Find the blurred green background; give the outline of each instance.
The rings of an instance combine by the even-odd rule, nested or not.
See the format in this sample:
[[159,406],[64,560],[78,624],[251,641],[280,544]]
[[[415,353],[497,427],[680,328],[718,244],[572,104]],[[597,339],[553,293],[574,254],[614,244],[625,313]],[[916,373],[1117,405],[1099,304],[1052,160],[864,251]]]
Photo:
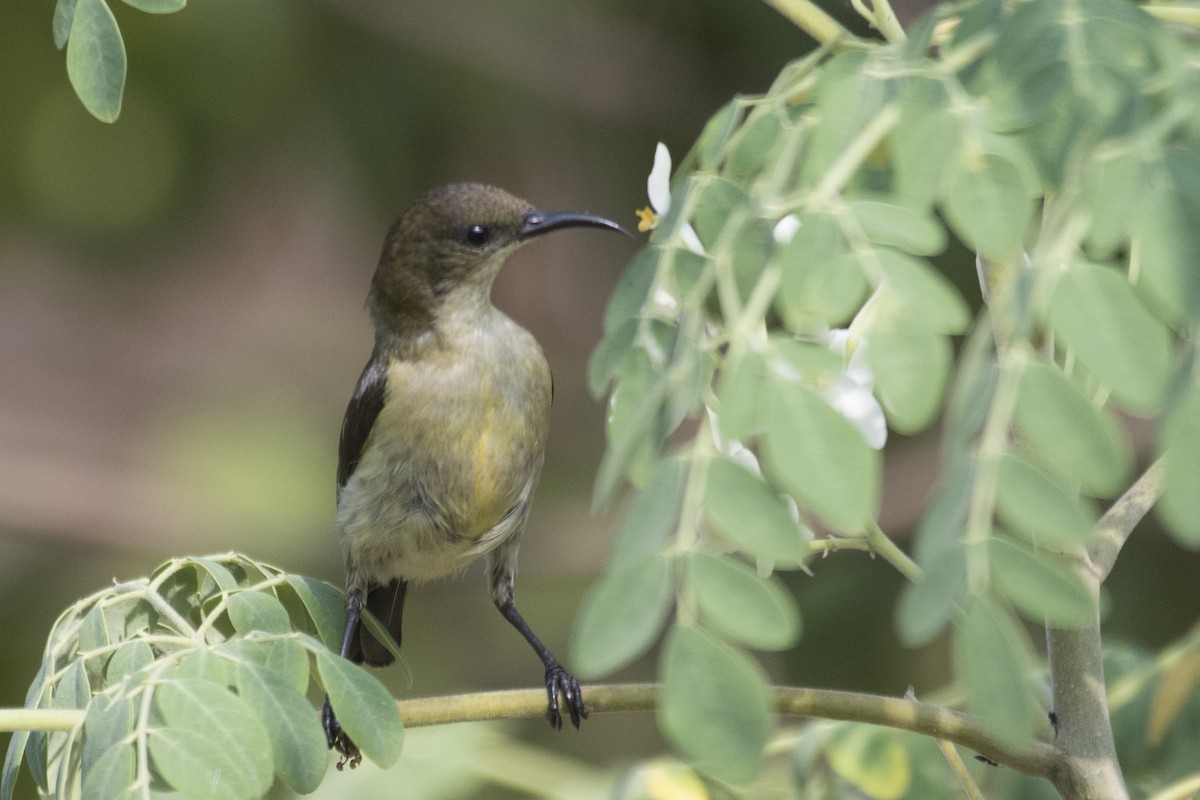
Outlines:
[[[0,706],[20,706],[50,625],[63,606],[113,581],[143,575],[169,556],[233,550],[341,585],[341,560],[332,537],[335,454],[342,410],[370,348],[371,331],[362,303],[389,220],[419,191],[454,179],[494,182],[543,207],[588,210],[634,226],[657,140],[681,157],[709,115],[733,93],[762,91],[786,62],[813,44],[763,3],[716,0],[455,0],[203,0],[171,16],[151,16],[114,3],[131,61],[122,116],[114,126],[94,121],[75,98],[50,34],[52,3],[10,3],[0,27],[0,623]],[[519,606],[553,650],[564,657],[578,600],[602,565],[619,516],[589,514],[591,480],[603,449],[603,404],[588,397],[583,378],[606,298],[636,245],[620,239],[572,233],[544,240],[515,258],[496,284],[495,302],[539,337],[556,374],[556,402],[546,468],[522,551]],[[817,561],[814,576],[789,575],[805,616],[806,633],[797,651],[772,657],[768,667],[781,682],[898,693],[936,689],[948,680],[943,648],[903,652],[892,634],[891,605],[901,580],[886,565],[856,553]],[[410,596],[405,643],[413,683],[395,669],[384,676],[398,696],[537,685],[542,671],[527,647],[491,607],[478,567],[459,578],[423,586]],[[1133,539],[1111,579],[1111,631],[1138,644],[1159,645],[1191,625],[1200,609],[1194,582],[1200,563],[1149,530]],[[615,770],[662,747],[652,719],[612,715],[555,736],[538,720],[509,728],[568,757]],[[900,541],[909,538],[937,473],[936,437],[890,442],[881,525]],[[616,678],[648,679],[654,664],[646,659]],[[893,3],[906,21],[927,2]],[[831,11],[850,22],[852,11],[833,1]]]

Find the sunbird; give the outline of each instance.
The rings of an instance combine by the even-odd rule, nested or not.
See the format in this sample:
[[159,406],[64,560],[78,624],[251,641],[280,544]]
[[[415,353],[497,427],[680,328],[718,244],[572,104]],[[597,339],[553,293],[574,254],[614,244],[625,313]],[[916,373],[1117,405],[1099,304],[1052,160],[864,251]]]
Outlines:
[[[532,631],[515,606],[514,587],[518,548],[543,464],[554,387],[549,366],[535,337],[491,304],[491,287],[500,269],[516,250],[542,234],[581,225],[625,232],[617,223],[586,213],[540,210],[497,187],[459,182],[430,190],[412,203],[389,229],[366,302],[375,328],[375,344],[344,414],[339,445],[336,529],[346,567],[346,618],[341,655],[355,662],[384,667],[395,660],[391,652],[368,631],[361,618],[364,607],[380,620],[399,646],[407,586],[455,573],[484,556],[491,599],[499,611],[525,638],[543,662],[550,725],[561,729],[564,709],[576,729],[587,715],[579,684]],[[353,762],[358,750],[341,728],[327,696],[322,715],[328,744]]]

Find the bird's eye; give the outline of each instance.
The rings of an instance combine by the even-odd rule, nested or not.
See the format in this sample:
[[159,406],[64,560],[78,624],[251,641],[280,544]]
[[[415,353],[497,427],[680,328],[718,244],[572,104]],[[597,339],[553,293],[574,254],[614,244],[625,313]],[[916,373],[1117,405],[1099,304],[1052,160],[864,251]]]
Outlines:
[[474,247],[481,247],[487,244],[491,238],[491,233],[490,229],[483,225],[475,224],[468,227],[466,230],[464,239],[467,244]]

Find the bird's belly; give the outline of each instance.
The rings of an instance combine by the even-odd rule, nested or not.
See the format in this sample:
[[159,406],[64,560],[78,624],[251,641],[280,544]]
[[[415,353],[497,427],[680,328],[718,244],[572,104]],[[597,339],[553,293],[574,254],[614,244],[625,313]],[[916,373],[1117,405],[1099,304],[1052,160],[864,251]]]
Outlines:
[[435,457],[421,457],[425,449],[410,442],[375,441],[342,491],[338,509],[337,527],[347,561],[373,582],[385,582],[395,577],[422,582],[456,572],[518,532],[540,468],[541,452],[496,435],[487,425],[476,425],[474,435],[443,438],[438,444]]
[[473,540],[456,531],[456,527],[439,505],[425,498],[415,484],[383,465],[361,463],[353,478],[344,489],[338,509],[337,528],[348,567],[353,567],[372,583],[385,583],[393,578],[418,581],[434,579],[463,569],[473,558]]

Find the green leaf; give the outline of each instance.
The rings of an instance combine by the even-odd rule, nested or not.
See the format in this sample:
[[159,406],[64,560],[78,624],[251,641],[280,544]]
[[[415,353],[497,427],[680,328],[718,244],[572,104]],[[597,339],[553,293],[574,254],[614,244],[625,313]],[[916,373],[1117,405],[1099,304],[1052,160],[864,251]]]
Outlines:
[[1160,168],[1149,183],[1153,190],[1147,193],[1138,215],[1134,234],[1141,253],[1142,277],[1158,302],[1168,310],[1171,322],[1200,319],[1200,269],[1195,268],[1200,262],[1200,161],[1192,148],[1186,151],[1168,150],[1164,156]]
[[937,553],[928,564],[923,564],[924,574],[920,580],[906,585],[902,591],[896,610],[896,623],[899,640],[905,647],[914,648],[928,644],[942,632],[951,619],[966,591],[966,570],[964,554],[961,547],[945,548]]
[[86,668],[83,659],[79,658],[71,662],[69,666],[64,670],[55,687],[50,707],[58,709],[85,709],[91,701],[91,690]]
[[901,91],[901,113],[891,140],[896,176],[896,188],[899,199],[917,210],[925,211],[934,202],[948,165],[956,163],[961,145],[962,126],[958,116],[950,110],[951,104],[944,81],[937,78],[913,76],[903,80]]
[[944,198],[945,214],[953,229],[966,244],[989,260],[1010,261],[1020,255],[1032,210],[1032,205],[1020,168],[1005,156],[987,153],[964,159],[954,166]]
[[941,405],[951,360],[951,346],[946,338],[930,330],[923,321],[906,314],[891,313],[881,317],[871,328],[868,335],[866,357],[875,381],[874,389],[886,413],[889,424],[900,433],[913,434],[923,429],[933,421]]
[[773,257],[783,268],[778,298],[781,313],[791,329],[802,331],[821,330],[847,320],[859,307],[868,287],[858,255],[847,252],[848,245],[835,218],[828,214],[799,214],[800,226],[789,242],[775,250]]
[[1091,503],[1081,498],[1074,498],[1053,480],[1028,462],[1012,453],[1000,457],[997,466],[996,505],[1000,517],[1012,531],[1021,535],[1037,546],[1053,548],[1070,549],[1086,543],[1098,518],[1095,508]]
[[67,46],[67,69],[70,82],[86,109],[103,122],[113,122],[119,116],[126,72],[126,56],[123,41],[114,16],[104,0],[78,0]]
[[[743,303],[747,301],[755,289],[765,266],[776,248],[772,224],[760,217],[750,217],[740,226],[729,247],[729,263],[731,272],[740,297]],[[716,264],[719,271],[725,262],[717,258]]]
[[403,723],[394,699],[382,685],[363,668],[322,649],[316,653],[317,669],[332,706],[342,727],[363,753],[377,765],[385,769],[393,765],[399,758],[402,745]]
[[345,621],[345,597],[340,591],[328,583],[304,576],[287,575],[287,583],[296,593],[308,614],[320,639],[330,651],[338,652],[342,643]]
[[805,189],[818,185],[827,172],[858,134],[872,122],[892,92],[889,82],[867,74],[867,54],[848,51],[831,58],[823,67],[813,94],[819,106],[818,115],[819,122],[808,136],[796,188]]
[[606,426],[606,434],[609,445],[597,475],[593,503],[595,508],[605,508],[620,484],[621,478],[627,475],[638,485],[647,479],[660,451],[665,432],[663,408],[668,388],[661,364],[656,364],[646,350],[637,347],[625,360],[610,398]]
[[224,686],[233,686],[234,665],[219,653],[228,651],[229,642],[222,643],[220,650],[204,648],[185,653],[176,666],[168,668],[167,673],[168,678],[183,678],[200,680]]
[[594,399],[601,399],[607,391],[610,381],[617,373],[626,356],[631,352],[640,324],[637,318],[629,317],[605,334],[602,340],[593,351],[587,366],[587,382],[589,391]]
[[751,114],[732,139],[725,165],[725,171],[733,180],[743,183],[748,182],[757,176],[767,163],[781,138],[784,131],[783,121],[779,113],[772,108],[760,105]]
[[90,798],[105,798],[105,800],[131,800],[140,796],[136,790],[136,754],[132,742],[114,744],[103,752],[90,766],[85,768],[82,774],[82,796]]
[[1112,389],[1114,397],[1132,411],[1153,412],[1159,405],[1171,374],[1172,358],[1170,332],[1144,306],[1123,273],[1110,267],[1076,262],[1057,282],[1050,300],[1048,311],[1055,332],[1099,381]]
[[54,11],[53,22],[53,36],[56,47],[61,51],[68,42],[76,10],[77,0],[57,0]]
[[1008,133],[1030,126],[1048,114],[1058,96],[1070,84],[1069,68],[1060,59],[1059,52],[1066,37],[1065,31],[1054,23],[1058,4],[1051,2],[1034,9],[1025,9],[1009,18],[1000,27],[1000,34],[987,65],[990,87],[988,109],[994,128]]
[[[239,581],[227,567],[216,559],[204,557],[189,558],[190,565],[197,566],[212,579],[220,592],[232,592],[239,588]],[[201,592],[206,589],[202,585]]]
[[127,4],[144,12],[156,14],[165,14],[177,12],[185,7],[187,0],[122,0]]
[[276,674],[299,692],[304,693],[307,689],[309,681],[309,661],[307,652],[297,639],[288,638],[276,641],[271,648],[265,665],[267,669]]
[[997,604],[987,596],[975,596],[967,606],[963,621],[955,628],[954,651],[956,670],[967,689],[970,707],[1003,743],[1017,747],[1030,744],[1044,718],[1034,697],[1028,673],[1032,660],[1028,641],[1011,612]]
[[818,515],[829,527],[842,532],[860,532],[874,513],[879,477],[879,454],[868,446],[862,435],[851,423],[805,386],[784,380],[775,379],[767,397],[769,425],[764,438],[764,457],[772,478],[798,501]]
[[0,779],[0,799],[5,800],[12,800],[16,782],[20,774],[20,768],[23,761],[28,762],[31,774],[36,768],[32,763],[33,753],[27,751],[26,747],[30,738],[30,732],[23,731],[15,731],[11,734]]
[[609,569],[615,571],[638,565],[666,549],[669,536],[676,528],[686,480],[688,475],[688,465],[679,457],[669,457],[660,461],[645,488],[639,491],[626,513],[611,552]]
[[781,650],[793,646],[800,637],[800,616],[794,600],[776,577],[762,577],[754,569],[735,559],[700,550],[692,552],[688,560],[687,579],[705,624],[715,632],[727,638],[760,650]]
[[912,769],[907,752],[898,739],[898,734],[885,729],[863,725],[842,725],[834,730],[826,745],[830,766],[839,775],[874,800],[898,800],[906,795],[912,782]]
[[262,722],[245,702],[223,686],[199,680],[181,679],[161,684],[155,689],[154,702],[162,716],[165,725],[151,730],[148,739],[149,752],[156,771],[166,783],[191,798],[259,798],[270,788],[273,772],[267,754],[270,749],[269,735]]
[[785,501],[758,476],[727,458],[719,457],[710,461],[706,478],[705,495],[705,511],[708,522],[726,540],[755,558],[774,564],[793,566],[803,562],[811,535],[794,518]]
[[727,357],[722,368],[718,392],[718,408],[717,423],[722,434],[729,439],[742,440],[760,432],[765,421],[761,412],[761,400],[766,378],[763,355],[751,349],[733,364]]
[[1056,554],[1044,552],[1036,553],[1016,540],[1002,535],[994,535],[989,539],[988,550],[993,580],[1002,594],[1034,621],[1060,628],[1073,628],[1096,622],[1096,605],[1085,587]]
[[103,694],[97,696],[88,709],[84,724],[84,739],[81,766],[83,797],[112,798],[124,798],[134,796],[133,789],[136,761],[131,736],[134,724],[134,711],[129,697]]
[[604,331],[609,334],[628,320],[641,316],[642,309],[649,299],[650,291],[658,271],[660,261],[664,254],[664,247],[648,246],[639,250],[627,267],[615,286],[606,306],[604,316]]
[[243,636],[256,631],[269,634],[288,633],[291,629],[289,615],[275,595],[269,592],[250,590],[242,590],[229,595],[227,603],[229,617],[235,629]]
[[670,562],[664,556],[652,556],[641,563],[605,573],[589,590],[582,601],[571,640],[572,662],[581,676],[596,677],[610,673],[628,664],[647,650],[661,631],[673,598],[673,581]]
[[934,255],[943,251],[946,245],[946,234],[941,224],[930,214],[912,208],[874,200],[855,200],[850,202],[850,210],[862,228],[868,240],[877,245],[890,246],[915,255]]
[[695,147],[700,170],[713,170],[724,156],[726,146],[738,125],[743,107],[735,97],[709,119],[697,140]]
[[726,781],[742,783],[753,779],[760,772],[763,750],[772,729],[771,702],[764,677],[756,664],[739,651],[696,628],[678,626],[672,629],[663,651],[660,673],[663,684],[658,707],[659,724],[666,736],[702,769]]
[[874,252],[882,272],[882,286],[885,304],[899,303],[912,320],[938,333],[955,334],[964,332],[972,320],[971,311],[953,284],[924,259],[915,258],[888,248],[881,248]]
[[326,744],[320,721],[305,696],[284,678],[267,670],[244,662],[237,668],[237,683],[239,695],[265,725],[269,736],[274,767],[281,780],[297,793],[304,794],[314,791],[321,782],[327,767]]
[[1072,482],[1078,481],[1084,492],[1099,496],[1115,494],[1123,485],[1129,472],[1131,457],[1128,444],[1114,421],[1089,403],[1062,373],[1050,366],[1034,363],[1026,366],[1020,381],[1013,420],[1022,440],[1042,464]]
[[1194,378],[1189,387],[1175,402],[1169,412],[1160,434],[1159,448],[1165,454],[1167,471],[1162,499],[1157,508],[1169,531],[1182,546],[1200,549],[1200,433],[1200,384]]
[[154,661],[154,654],[149,644],[144,639],[135,639],[122,643],[113,654],[105,670],[105,685],[111,686],[117,684],[125,677],[137,672]]
[[694,190],[699,194],[692,220],[696,233],[705,249],[710,253],[735,212],[747,208],[749,201],[745,190],[731,181],[714,176],[707,176],[697,180]]
[[1089,168],[1084,202],[1091,215],[1088,237],[1089,251],[1099,258],[1110,257],[1127,238],[1132,227],[1138,219],[1145,200],[1149,180],[1143,160],[1138,154],[1126,150],[1113,153],[1097,153]]

